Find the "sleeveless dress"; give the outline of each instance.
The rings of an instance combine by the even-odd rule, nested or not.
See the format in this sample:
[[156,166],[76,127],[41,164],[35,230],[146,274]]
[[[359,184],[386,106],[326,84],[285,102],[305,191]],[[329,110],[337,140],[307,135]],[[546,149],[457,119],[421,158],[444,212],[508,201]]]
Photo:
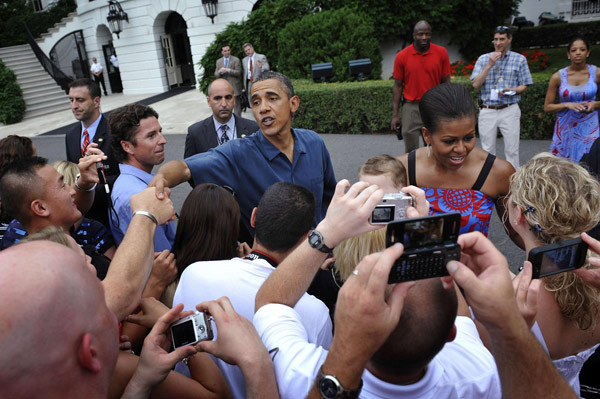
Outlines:
[[[554,133],[550,149],[551,153],[560,157],[567,158],[575,162],[579,162],[583,155],[588,152],[595,139],[599,137],[599,119],[597,110],[590,113],[582,112],[578,112],[568,109],[558,112],[554,129]],[[588,65],[589,78],[587,84],[576,86],[570,85],[567,81],[567,77],[568,67],[564,68],[559,71],[561,82],[558,90],[561,103],[570,102],[584,102],[595,101],[598,86],[595,81],[597,67],[593,65]]]
[[[426,197],[430,204],[429,215],[435,215],[444,213],[459,212],[461,215],[461,225],[460,234],[474,231],[478,231],[487,236],[492,213],[494,206],[494,199],[480,191],[479,191],[485,182],[491,170],[496,157],[494,154],[488,154],[480,173],[475,183],[471,189],[447,189],[420,187],[425,191]],[[408,157],[408,164],[409,184],[417,187],[416,176],[416,151],[412,151]]]

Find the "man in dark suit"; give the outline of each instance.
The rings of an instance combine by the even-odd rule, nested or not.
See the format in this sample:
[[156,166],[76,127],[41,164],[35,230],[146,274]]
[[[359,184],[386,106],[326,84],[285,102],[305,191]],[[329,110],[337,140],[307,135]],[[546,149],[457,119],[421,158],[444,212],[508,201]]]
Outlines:
[[258,125],[253,121],[236,116],[232,113],[235,103],[235,99],[234,90],[231,84],[225,79],[217,79],[209,86],[207,99],[208,103],[212,110],[213,114],[206,119],[189,126],[185,145],[184,158],[187,158],[195,154],[204,152],[228,141],[250,135],[258,130]]
[[[67,160],[77,164],[80,158],[85,155],[85,151],[91,143],[96,143],[98,148],[107,156],[107,160],[102,162],[103,169],[110,187],[111,187],[119,173],[118,164],[112,155],[107,117],[102,116],[100,109],[101,94],[99,86],[89,78],[84,78],[73,81],[69,86],[69,97],[74,118],[81,122],[65,135],[66,156]],[[108,215],[109,196],[106,192],[104,185],[99,183],[96,188],[94,202],[86,217],[102,222],[105,226],[109,226]],[[102,184],[104,178],[100,177]]]
[[215,75],[216,77],[226,79],[233,87],[236,100],[234,108],[234,114],[239,117],[241,114],[241,102],[238,97],[242,94],[242,82],[241,84],[242,66],[241,61],[236,57],[231,55],[230,45],[226,44],[221,47],[221,52],[223,56],[216,61]]

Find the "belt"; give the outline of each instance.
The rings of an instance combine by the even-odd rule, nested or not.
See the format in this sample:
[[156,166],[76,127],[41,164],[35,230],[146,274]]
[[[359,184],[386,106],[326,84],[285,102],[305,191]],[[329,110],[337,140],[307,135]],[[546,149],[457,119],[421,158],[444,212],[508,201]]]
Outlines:
[[479,106],[481,107],[480,108],[490,109],[499,110],[506,108],[511,105],[514,105],[512,104],[506,104],[494,106],[495,105],[487,105],[483,104]]

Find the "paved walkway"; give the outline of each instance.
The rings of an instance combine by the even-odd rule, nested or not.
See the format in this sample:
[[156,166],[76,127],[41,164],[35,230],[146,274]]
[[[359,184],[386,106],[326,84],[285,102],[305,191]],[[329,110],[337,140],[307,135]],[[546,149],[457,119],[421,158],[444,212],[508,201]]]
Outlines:
[[[182,134],[187,133],[187,127],[191,124],[206,118],[211,115],[211,111],[207,103],[205,95],[196,89],[192,89],[183,93],[155,103],[150,106],[159,113],[159,120],[165,134]],[[0,127],[0,139],[12,134],[32,137],[75,122],[71,109],[67,107],[64,111],[25,120],[19,123]],[[127,104],[148,98],[159,93],[152,93],[140,95],[125,95],[120,93],[103,96],[101,102],[102,111],[106,112]],[[242,117],[253,119],[252,113],[249,109]]]

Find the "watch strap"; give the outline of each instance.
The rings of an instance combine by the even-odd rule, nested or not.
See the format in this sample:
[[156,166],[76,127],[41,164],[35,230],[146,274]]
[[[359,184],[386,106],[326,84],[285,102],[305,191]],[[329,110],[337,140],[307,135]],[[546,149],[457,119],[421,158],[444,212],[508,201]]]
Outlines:
[[[308,239],[311,246],[312,247],[324,253],[325,253],[329,254],[333,252],[333,248],[330,248],[324,244],[323,237],[321,233],[315,230],[313,230],[309,235]],[[316,236],[316,239],[312,238]],[[313,244],[313,240],[315,241]]]
[[[361,391],[363,383],[361,378],[358,388],[354,389],[347,389],[343,387],[339,381],[336,376],[324,374],[322,366],[321,366],[318,373],[317,380],[317,386],[321,395],[323,399],[357,399]],[[337,389],[337,394],[334,396],[329,396],[324,393],[321,389],[321,382],[326,379],[335,384]]]

